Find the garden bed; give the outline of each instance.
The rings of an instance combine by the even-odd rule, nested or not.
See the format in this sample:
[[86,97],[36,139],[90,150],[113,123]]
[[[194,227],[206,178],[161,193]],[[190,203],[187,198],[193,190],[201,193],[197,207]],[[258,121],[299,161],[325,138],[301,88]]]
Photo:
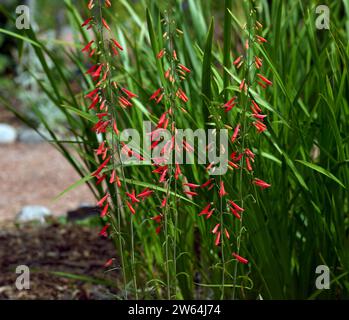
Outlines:
[[[54,223],[44,227],[29,225],[18,227],[11,225],[0,225],[0,299],[111,299],[116,290],[98,280],[109,281],[116,284],[118,271],[112,266],[105,268],[104,263],[115,255],[111,241],[98,237],[98,229],[71,224],[62,224]],[[30,290],[17,290],[15,283],[17,276],[15,270],[18,265],[27,265],[30,269]],[[68,276],[81,275],[85,278],[73,279]]]

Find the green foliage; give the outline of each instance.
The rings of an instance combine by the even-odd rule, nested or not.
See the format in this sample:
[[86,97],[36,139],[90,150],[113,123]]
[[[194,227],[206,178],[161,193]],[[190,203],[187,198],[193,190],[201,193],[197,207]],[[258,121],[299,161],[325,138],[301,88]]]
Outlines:
[[[256,201],[246,201],[247,214],[244,223],[247,231],[242,245],[249,254],[250,268],[242,267],[239,272],[237,291],[240,298],[293,299],[349,297],[349,192],[349,123],[348,88],[349,30],[341,1],[331,1],[331,30],[316,30],[315,25],[315,2],[287,1],[270,1],[260,0],[260,17],[268,43],[260,49],[274,85],[268,97],[256,92],[255,97],[258,103],[268,110],[267,130],[255,145],[258,160],[254,171],[273,185],[270,189],[250,195]],[[179,1],[174,1],[173,14],[177,24],[184,34],[176,43],[176,49],[182,62],[191,68],[192,75],[185,86],[189,99],[188,112],[176,120],[182,128],[207,128],[213,120],[207,117],[224,101],[223,97],[234,91],[239,80],[230,60],[242,45],[241,36],[245,17],[240,2],[221,1],[221,5],[214,1]],[[83,104],[82,97],[71,90],[70,82],[76,77],[71,70],[80,70],[80,85],[86,93],[91,84],[84,75],[85,67],[78,42],[70,48],[59,44],[52,51],[32,30],[15,33],[0,29],[4,33],[32,46],[46,75],[46,80],[36,79],[42,90],[65,116],[68,129],[77,143],[63,143],[38,110],[37,115],[50,133],[53,143],[83,178],[77,184],[88,183],[97,200],[103,195],[101,188],[90,179],[90,173],[98,167],[98,160],[92,151],[98,147],[98,137],[89,129],[96,120]],[[113,31],[117,33],[129,55],[118,64],[115,80],[123,82],[140,95],[131,114],[119,114],[123,128],[140,128],[143,119],[157,120],[161,113],[155,110],[152,115],[147,114],[146,105],[150,94],[163,82],[163,67],[155,57],[162,45],[161,12],[157,1],[139,1],[133,6],[127,1],[117,1],[113,8],[117,14],[111,14]],[[200,209],[212,199],[207,194],[207,199],[200,197],[195,205],[185,202],[178,208],[179,226],[177,279],[180,290],[176,291],[176,298],[214,297],[220,289],[221,276],[214,271],[221,268],[212,244],[211,230],[198,216]],[[156,203],[151,201],[139,211],[144,221],[135,223],[136,268],[139,281],[147,284],[139,293],[141,298],[149,298],[149,291],[158,298],[165,297],[166,284],[161,281],[165,273],[163,244],[166,239],[156,235],[150,218],[156,214]],[[150,169],[125,168],[135,186],[157,186]],[[315,267],[320,264],[327,264],[331,269],[331,289],[318,292],[315,287]],[[87,36],[78,27],[83,20],[71,1],[66,0],[66,12],[70,19],[71,25],[83,39]],[[195,166],[188,166],[185,171],[188,180],[195,183],[203,173]],[[9,102],[4,102],[21,120],[27,121]],[[235,194],[238,188],[232,183],[226,185],[227,192]],[[226,297],[231,297],[231,284],[227,282],[225,290]],[[124,234],[124,242],[128,243],[130,235]],[[117,12],[124,12],[121,23]],[[233,273],[232,262],[226,271]],[[211,16],[216,15],[215,27]],[[194,276],[200,276],[200,285]],[[199,243],[201,254],[196,251]]]

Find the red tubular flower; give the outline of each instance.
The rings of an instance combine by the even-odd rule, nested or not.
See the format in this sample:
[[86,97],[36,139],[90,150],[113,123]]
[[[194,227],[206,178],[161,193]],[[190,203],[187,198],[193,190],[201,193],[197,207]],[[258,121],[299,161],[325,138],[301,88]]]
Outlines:
[[140,202],[139,198],[138,200],[135,194],[135,192],[133,189],[132,193],[130,193],[126,192],[125,194],[130,198],[132,203],[135,203]]
[[101,184],[105,179],[106,177],[105,173],[103,176],[99,177],[96,183],[96,185],[97,185]]
[[241,218],[241,217],[237,210],[233,208],[229,207],[230,211],[232,212],[234,216],[240,220]]
[[254,184],[262,188],[263,189],[271,187],[271,184],[269,184],[266,182],[260,179],[256,178],[253,181]]
[[122,91],[131,99],[135,97],[139,97],[138,96],[125,88],[121,88]]
[[229,166],[234,167],[232,168],[238,169],[239,167],[237,164],[231,161],[228,161]]
[[242,91],[245,86],[245,79],[241,79],[243,80],[241,81],[239,86],[239,90]]
[[226,235],[227,239],[230,239],[230,235],[227,229],[225,228],[224,227],[225,237]]
[[141,193],[137,195],[137,199],[138,198],[144,199],[151,196],[154,192],[155,191],[148,189],[150,188],[145,188]]
[[166,49],[161,49],[159,53],[157,55],[157,59],[161,59],[164,55],[166,51],[164,50]]
[[270,85],[271,87],[272,83],[272,82],[262,75],[258,73],[257,75],[262,81],[268,85]]
[[201,188],[207,187],[207,186],[211,185],[213,180],[215,179],[211,178],[210,179],[201,185]]
[[153,93],[149,99],[149,100],[153,100],[154,99],[159,95],[162,90],[162,88],[157,89],[154,93]]
[[228,200],[229,203],[238,211],[244,212],[243,211],[245,210],[243,208],[239,206],[233,201],[232,200]]
[[109,207],[109,203],[107,202],[102,211],[100,215],[100,217],[104,217],[108,212]]
[[217,234],[215,241],[215,245],[218,246],[220,243],[221,232],[219,231]]
[[242,56],[240,56],[234,60],[233,65],[235,65],[235,66],[239,64],[242,58]]
[[107,193],[97,202],[97,206],[102,207],[104,203],[107,199],[109,197],[109,193]]
[[162,200],[161,207],[161,208],[165,207],[167,202],[167,198],[166,197]]
[[108,163],[110,161],[111,157],[110,155],[99,167],[92,175],[93,176],[97,176]]
[[94,42],[94,40],[92,40],[81,50],[82,52],[89,51],[91,46]]
[[245,151],[245,153],[248,157],[253,158],[255,157],[255,154],[248,148],[246,148]]
[[113,122],[113,131],[117,134],[115,135],[119,135],[119,131],[117,127],[116,121],[114,119]]
[[91,109],[95,109],[96,104],[99,102],[99,97],[97,94],[88,108],[89,110]]
[[225,190],[224,186],[224,182],[222,181],[220,181],[220,188],[219,193],[220,197],[222,197],[228,194]]
[[113,264],[114,258],[110,258],[112,259],[109,259],[105,262],[104,267],[109,267]]
[[248,260],[242,257],[236,253],[232,253],[232,254],[234,257],[235,258],[241,263],[246,264],[248,263]]
[[178,180],[178,177],[182,174],[181,171],[179,164],[176,163],[175,166],[176,167],[175,172],[175,179]]
[[191,191],[184,191],[185,194],[191,196],[197,196],[198,194],[198,193]]
[[161,231],[161,225],[157,227],[156,230],[156,234],[159,234]]
[[199,214],[199,216],[203,215],[207,215],[209,212],[211,205],[211,203],[207,204],[207,205]]
[[136,213],[135,210],[131,204],[127,201],[126,202],[126,203],[128,207],[132,214],[135,214]]
[[266,39],[258,35],[256,35],[256,37],[259,43],[265,43],[268,41]]
[[158,104],[162,101],[164,94],[161,94],[156,100],[156,104]]
[[179,64],[179,68],[184,71],[188,73],[189,73],[192,71],[189,69],[185,66],[181,64]]
[[101,230],[99,233],[100,237],[101,236],[107,237],[107,231],[110,225],[108,222]]
[[206,219],[209,219],[212,215],[215,210],[215,208],[214,208],[208,212],[206,216]]
[[240,128],[240,124],[238,124],[234,130],[233,134],[231,138],[231,142],[234,143],[238,135]]
[[114,39],[111,39],[115,46],[122,51],[123,51],[123,47],[119,44],[119,42]]
[[256,111],[257,112],[253,112],[256,113],[262,112],[262,110],[257,103],[253,100],[251,100],[252,103]]
[[247,156],[245,159],[246,163],[246,167],[248,171],[252,171],[253,170],[251,165],[250,160]]
[[93,17],[91,17],[89,18],[83,22],[84,23],[80,26],[83,27],[90,23],[93,19]]
[[102,18],[102,23],[105,28],[109,31],[111,31],[110,27],[109,26],[105,20],[106,19]]
[[213,235],[214,234],[218,231],[219,226],[220,228],[220,223],[216,224],[216,225],[212,231]]
[[259,133],[260,133],[264,132],[267,128],[265,124],[257,120],[258,121],[253,122],[253,124],[256,128],[258,132]]
[[263,121],[263,119],[267,117],[267,115],[259,114],[252,114],[253,117],[257,119],[259,119]]
[[163,217],[162,214],[160,214],[156,216],[151,218],[153,220],[157,222],[157,223],[161,223]]
[[191,183],[185,183],[182,185],[187,186],[190,188],[195,189],[200,187],[200,185]]
[[88,7],[89,10],[92,10],[94,6],[94,0],[90,0],[87,7]]

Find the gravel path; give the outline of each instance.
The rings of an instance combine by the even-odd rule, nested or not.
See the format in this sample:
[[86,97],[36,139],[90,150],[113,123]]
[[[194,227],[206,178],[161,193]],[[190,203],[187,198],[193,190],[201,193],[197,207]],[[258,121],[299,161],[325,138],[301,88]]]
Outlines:
[[33,144],[25,144],[17,143],[9,145],[0,145],[0,221],[13,219],[22,207],[26,205],[42,205],[47,207],[56,215],[65,214],[68,210],[75,209],[82,203],[94,204],[94,199],[86,185],[80,186],[73,190],[67,193],[61,198],[54,203],[52,199],[70,185],[76,181],[79,177],[60,153],[47,143]]

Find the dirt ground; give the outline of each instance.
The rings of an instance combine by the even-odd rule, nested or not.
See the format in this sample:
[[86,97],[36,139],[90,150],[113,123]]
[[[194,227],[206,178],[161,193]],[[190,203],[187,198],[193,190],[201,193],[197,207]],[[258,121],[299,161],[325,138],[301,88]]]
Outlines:
[[53,198],[77,180],[79,177],[74,170],[57,150],[48,143],[30,144],[16,143],[8,145],[0,145],[0,221],[8,220],[12,220],[24,205],[42,205],[47,207],[56,215],[64,214],[69,210],[76,209],[80,204],[85,203],[93,204],[96,202],[85,184],[67,193],[57,201],[53,203]]
[[[112,299],[117,292],[115,284],[119,274],[116,259],[110,267],[104,267],[105,262],[116,255],[110,240],[99,237],[97,229],[84,227],[78,225],[53,223],[45,227],[30,226],[16,227],[12,225],[0,225],[0,299],[63,299],[67,300],[96,299]],[[18,290],[15,285],[17,275],[15,271],[18,265],[27,265],[30,269],[30,290]],[[106,284],[78,279],[74,279],[55,274],[52,272],[62,272],[82,276],[89,279],[101,279],[110,282]]]

